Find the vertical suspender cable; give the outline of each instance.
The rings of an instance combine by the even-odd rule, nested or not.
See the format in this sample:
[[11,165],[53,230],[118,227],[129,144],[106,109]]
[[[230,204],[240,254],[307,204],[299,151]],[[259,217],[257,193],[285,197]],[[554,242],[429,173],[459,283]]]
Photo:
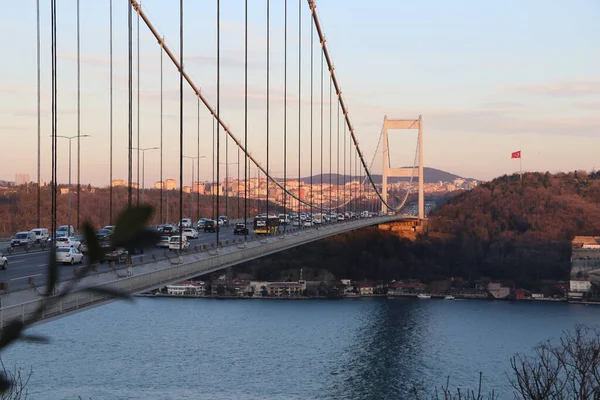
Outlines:
[[[301,63],[302,59],[301,30],[301,20],[302,0],[299,0],[298,3],[299,7],[298,8],[298,197],[300,201],[302,199],[301,192],[302,183],[301,180],[301,117],[301,80],[302,74]],[[302,203],[298,200],[298,213],[300,217]],[[302,229],[302,224],[300,221],[300,229]]]
[[283,205],[284,221],[286,221],[286,225],[284,227],[284,233],[287,228],[287,224],[290,222],[287,216],[287,55],[288,25],[288,0],[284,0],[284,112],[284,130],[283,134],[284,148],[283,152],[284,164],[284,190],[283,197],[284,195]]
[[[340,206],[340,192],[339,194],[340,188],[340,150],[340,106],[338,102],[337,113],[337,142],[336,149],[337,153],[336,160],[337,165],[336,170],[336,192],[337,190],[336,197],[336,206]],[[330,161],[331,163],[331,156]]]
[[[320,157],[321,191],[321,213],[323,213],[324,202],[323,199],[323,142],[324,118],[324,78],[324,74],[323,67],[324,69],[323,56],[321,52],[320,73]],[[331,201],[331,172],[330,170],[329,181],[330,193],[329,200],[329,204]],[[314,23],[311,18],[311,39],[314,29]]]
[[212,138],[212,180],[211,184],[212,200],[212,218],[216,221],[216,197],[215,193],[218,193],[218,182],[215,186],[215,178],[216,180],[215,171],[215,148],[216,144],[215,137],[215,121],[213,117]]
[[346,207],[346,155],[347,144],[346,135],[346,126],[344,123],[343,140],[344,138],[343,151],[343,203],[343,207],[344,213],[345,215]]
[[161,41],[160,52],[160,183],[160,210],[159,214],[160,220],[160,224],[170,222],[163,219],[163,192],[164,188],[163,171],[163,52],[162,43]]
[[[217,0],[217,108],[216,110],[218,119],[220,120],[220,33],[220,0]],[[217,183],[216,208],[217,218],[219,213],[220,198],[219,194],[220,190],[219,174],[220,170],[220,124],[217,124],[216,139],[216,177]],[[217,252],[219,248],[219,238],[220,228],[219,228],[218,219],[216,222],[216,234]]]
[[314,82],[313,60],[314,36],[312,30],[312,24],[311,22],[310,41],[310,209],[311,217],[312,219],[314,198],[313,193],[313,107],[313,90]]
[[36,28],[37,38],[36,44],[37,66],[37,137],[37,208],[37,227],[41,227],[41,152],[41,81],[40,72],[41,68],[40,63],[40,4],[39,0],[36,0],[36,16],[37,24]]
[[[332,115],[333,117],[332,110],[333,106],[332,99],[332,91],[331,80],[330,78],[329,93],[329,136],[330,140],[329,147],[329,180],[330,184],[329,193],[330,200],[332,196],[332,189],[331,185],[332,177],[332,151],[331,147],[332,123]],[[323,66],[323,55],[321,60]],[[330,210],[331,208],[331,199],[330,201]]]
[[[244,151],[247,152],[248,128],[248,0],[245,0],[245,23],[244,27],[245,31],[244,42],[244,76],[245,74],[244,83]],[[248,227],[247,214],[248,210],[247,206],[248,190],[248,160],[244,157],[245,161],[244,172],[244,222],[245,226],[244,235],[244,246],[246,246]]]
[[[51,202],[52,206],[51,215],[51,234],[54,235],[56,231],[57,223],[57,198],[56,194],[57,188],[57,87],[56,54],[56,43],[57,39],[56,34],[56,0],[51,0],[51,61],[52,77],[51,114],[52,136],[52,187]],[[51,260],[55,259],[56,240],[52,240]]]
[[80,99],[81,99],[80,72],[80,0],[77,0],[76,7],[76,29],[77,61],[77,208],[76,229],[80,229],[80,154],[81,124]]
[[[197,169],[198,173],[197,178],[198,183],[196,186],[197,199],[196,203],[197,212],[196,216],[196,220],[200,220],[200,192],[199,188],[200,176],[200,167],[199,169],[200,161],[200,100],[201,99],[197,98],[197,161]],[[192,192],[194,189],[194,184],[196,183],[192,182]],[[192,214],[189,218],[193,218]]]
[[[137,179],[136,177],[137,185],[136,193],[137,203],[138,207],[140,203],[140,153],[141,149],[140,138],[140,40],[139,33],[140,19],[139,10],[137,13],[137,32],[136,37],[137,43],[136,47],[137,53],[137,60],[136,64],[137,72],[137,107],[136,105],[137,121],[136,125],[137,133]],[[142,2],[140,0],[139,5],[141,9]]]
[[110,78],[109,87],[109,165],[109,219],[109,225],[113,224],[113,8],[113,0],[109,0],[109,74]]
[[349,161],[348,167],[349,167],[350,178],[349,183],[350,183],[349,188],[349,212],[353,211],[352,207],[353,197],[353,184],[354,176],[353,178],[352,157],[352,153],[353,151],[352,144],[350,141],[348,149]]
[[266,0],[266,5],[266,180],[265,178],[266,186],[266,228],[269,235],[271,232],[271,227],[269,221],[269,177],[268,179],[270,163],[269,154],[270,115],[269,111],[270,101],[270,0]]
[[128,204],[128,208],[132,207],[132,175],[133,137],[133,84],[132,80],[133,78],[132,35],[133,35],[132,28],[132,6],[129,0],[127,0],[128,6],[128,92],[128,138]]
[[[183,57],[184,45],[183,41],[184,37],[183,18],[183,0],[180,0],[180,19],[179,17],[180,31],[179,39],[180,49],[179,100],[179,117],[180,121],[179,144],[179,183],[180,181],[179,190],[179,249],[182,250],[182,237],[183,227],[182,223],[183,215],[183,150],[184,145],[183,140],[183,105],[183,68],[184,70]],[[138,76],[138,84],[139,82],[139,74]],[[138,126],[138,133],[139,131],[139,124]],[[139,105],[138,107],[138,113],[139,111]],[[138,145],[139,143],[139,137],[138,139]]]

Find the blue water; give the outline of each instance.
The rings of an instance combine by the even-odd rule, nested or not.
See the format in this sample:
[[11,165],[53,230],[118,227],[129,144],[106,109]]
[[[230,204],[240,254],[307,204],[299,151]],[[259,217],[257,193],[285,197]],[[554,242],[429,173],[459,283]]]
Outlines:
[[338,301],[284,301],[140,298],[133,304],[118,302],[77,314],[34,328],[32,332],[49,336],[53,340],[48,345],[19,343],[5,351],[2,357],[7,366],[17,365],[34,371],[28,389],[34,399],[175,399],[402,399],[415,382],[441,386],[450,375],[452,387],[475,388],[480,372],[484,372],[484,390],[500,392],[503,398],[513,398],[507,376],[510,356],[517,352],[528,352],[539,341],[559,337],[562,331],[579,323],[592,325],[600,321],[600,307],[549,303],[529,303],[400,299],[358,299]]

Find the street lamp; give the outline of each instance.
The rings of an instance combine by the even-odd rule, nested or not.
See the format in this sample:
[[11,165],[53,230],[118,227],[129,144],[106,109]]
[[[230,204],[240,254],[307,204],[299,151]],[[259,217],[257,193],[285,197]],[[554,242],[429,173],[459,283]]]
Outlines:
[[[238,162],[234,162],[230,163],[218,163],[221,165],[226,165],[226,200],[225,215],[228,216],[228,211],[229,213],[228,206],[228,202],[229,192],[227,184],[228,186],[229,182],[228,183],[229,175],[229,166],[232,165],[237,165],[240,163]],[[218,181],[217,184],[219,184]]]
[[[194,157],[190,156],[182,156],[185,158],[191,159],[192,161],[192,177],[190,189],[190,193],[193,193],[194,177],[194,160],[199,160],[207,157],[205,156],[198,156]],[[197,192],[197,217],[198,221],[200,219],[199,212],[200,207],[199,206],[199,189]],[[193,218],[193,204],[194,203],[190,202],[190,218]],[[198,166],[198,178],[199,176],[199,164]]]
[[68,184],[69,188],[68,195],[68,233],[69,237],[72,233],[70,230],[71,224],[71,167],[72,163],[71,150],[71,143],[72,139],[88,137],[91,135],[84,135],[66,136],[58,135],[54,135],[58,138],[63,138],[69,140],[69,165],[68,169],[69,169],[68,177],[69,182]]
[[[132,147],[132,150],[137,150],[142,152],[142,196],[144,195],[145,183],[145,152],[151,150],[156,150],[160,149],[160,147],[140,148]],[[139,187],[139,181],[138,183],[138,189]],[[161,184],[162,186],[162,181]]]

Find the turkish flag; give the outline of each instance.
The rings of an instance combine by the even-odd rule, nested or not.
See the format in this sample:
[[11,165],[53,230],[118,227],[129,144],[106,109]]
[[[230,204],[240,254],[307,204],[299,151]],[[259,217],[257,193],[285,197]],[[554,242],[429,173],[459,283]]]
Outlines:
[[518,151],[511,153],[511,159],[517,159],[521,158],[521,151]]

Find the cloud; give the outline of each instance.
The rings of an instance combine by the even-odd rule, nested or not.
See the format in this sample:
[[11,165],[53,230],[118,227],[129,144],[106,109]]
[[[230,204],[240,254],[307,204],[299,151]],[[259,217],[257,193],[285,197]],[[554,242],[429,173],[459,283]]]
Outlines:
[[576,80],[564,80],[532,85],[524,85],[517,87],[517,90],[526,93],[543,96],[564,97],[589,96],[600,95],[600,79],[580,79]]
[[0,86],[0,94],[7,94],[11,95],[20,94],[25,94],[34,93],[36,89],[32,86],[16,85],[7,85],[5,86]]
[[524,116],[516,117],[503,110],[431,110],[423,113],[429,127],[438,130],[467,131],[477,133],[510,134],[520,134],[524,133],[564,135],[592,137],[597,137],[600,133],[600,117],[591,117],[571,118],[554,116],[550,117],[539,117],[533,118]]
[[588,110],[600,111],[600,101],[596,101],[598,102],[577,102],[573,104],[575,108],[581,109]]
[[521,102],[515,101],[489,101],[483,103],[482,106],[487,109],[491,108],[492,109],[503,109],[507,110],[516,109],[526,108],[527,106],[526,104]]

